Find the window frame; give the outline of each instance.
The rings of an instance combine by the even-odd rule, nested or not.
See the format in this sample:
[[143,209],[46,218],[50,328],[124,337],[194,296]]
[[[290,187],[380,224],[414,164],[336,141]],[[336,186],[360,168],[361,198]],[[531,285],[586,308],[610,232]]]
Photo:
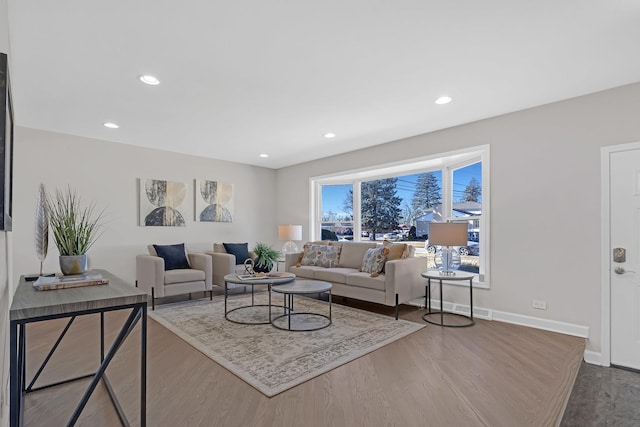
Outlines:
[[[333,182],[331,183],[324,183],[318,187],[318,195],[317,208],[315,212],[316,218],[316,222],[319,227],[318,233],[311,232],[311,239],[312,241],[321,239],[321,231],[323,220],[322,197],[322,186],[328,186],[351,185],[354,199],[356,194],[355,188],[355,184],[351,182]],[[356,224],[355,216],[352,215],[353,218],[352,221],[354,233],[354,241],[355,239],[355,232],[356,228],[360,230],[360,223]],[[359,202],[359,187],[358,185],[358,204]],[[356,202],[353,199],[352,204]]]
[[[481,177],[482,199],[482,215],[471,215],[463,217],[453,217],[453,175],[455,171],[478,162],[477,158],[476,160],[470,160],[447,166],[447,177],[449,182],[450,192],[447,197],[447,201],[449,205],[446,211],[443,208],[443,212],[447,212],[446,220],[455,221],[461,221],[478,220],[480,229],[479,238],[479,249],[480,265],[484,267],[477,275],[477,283],[483,283],[486,281],[483,276],[487,276],[488,264],[489,260],[488,255],[488,245],[485,245],[485,240],[489,239],[482,231],[485,225],[483,218],[485,215],[485,165],[483,161]],[[488,177],[488,171],[486,171],[486,176]]]
[[[475,275],[473,282],[473,287],[484,288],[490,288],[490,184],[490,145],[483,145],[416,158],[406,161],[375,165],[369,167],[309,178],[310,190],[310,212],[309,221],[310,240],[317,240],[321,237],[322,215],[322,185],[352,185],[353,193],[353,211],[354,241],[361,241],[361,218],[360,187],[361,182],[440,170],[442,174],[442,187],[443,217],[454,219],[452,214],[453,174],[454,170],[482,161],[481,179],[482,197],[482,212],[481,216],[463,217],[467,219],[478,219],[480,226],[479,242],[480,256],[480,272]],[[455,281],[448,283],[463,286],[460,282]]]

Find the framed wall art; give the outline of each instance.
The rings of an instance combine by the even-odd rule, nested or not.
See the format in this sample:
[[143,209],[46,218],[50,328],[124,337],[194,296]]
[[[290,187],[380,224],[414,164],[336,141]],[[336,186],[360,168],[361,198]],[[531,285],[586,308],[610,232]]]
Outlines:
[[8,58],[6,54],[0,53],[0,169],[0,230],[8,231],[12,231],[13,172],[13,113],[8,68]]
[[201,180],[195,179],[195,222],[232,222],[234,213],[234,193],[233,184],[220,181]]
[[186,226],[184,213],[185,201],[187,193],[187,184],[180,182],[175,182],[164,180],[139,178],[140,196],[140,209],[139,226]]

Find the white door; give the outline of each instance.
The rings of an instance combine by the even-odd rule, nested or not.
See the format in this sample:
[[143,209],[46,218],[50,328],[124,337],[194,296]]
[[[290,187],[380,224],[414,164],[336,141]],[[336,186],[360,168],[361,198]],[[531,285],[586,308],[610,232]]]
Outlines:
[[[610,152],[610,239],[611,245],[609,249],[610,267],[610,312],[611,364],[640,369],[640,149]],[[614,253],[621,255],[621,251],[616,251],[616,248],[624,248],[626,257],[625,262],[615,262]]]

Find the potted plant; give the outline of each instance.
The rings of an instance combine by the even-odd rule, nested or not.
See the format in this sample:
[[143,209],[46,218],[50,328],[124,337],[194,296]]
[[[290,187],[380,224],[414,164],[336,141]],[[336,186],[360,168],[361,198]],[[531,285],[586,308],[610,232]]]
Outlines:
[[277,260],[279,256],[279,252],[268,245],[263,243],[257,242],[253,250],[256,255],[254,266],[254,271],[267,273],[270,272],[274,264]]
[[53,234],[55,243],[60,253],[60,267],[63,275],[80,274],[87,272],[87,252],[101,234],[100,230],[104,216],[104,210],[95,214],[95,202],[82,207],[82,201],[75,191],[68,187],[66,191],[56,190],[55,194],[47,196],[47,208],[51,230]]

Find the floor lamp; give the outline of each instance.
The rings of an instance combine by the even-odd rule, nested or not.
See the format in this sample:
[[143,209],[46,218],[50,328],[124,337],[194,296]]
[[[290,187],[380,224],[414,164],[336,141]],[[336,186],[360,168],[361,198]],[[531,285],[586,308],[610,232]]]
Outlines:
[[281,252],[283,257],[286,257],[286,254],[293,253],[297,253],[299,250],[297,246],[293,241],[302,241],[302,225],[278,225],[278,236],[279,240],[284,240],[288,241],[282,246]]
[[457,262],[453,262],[457,253],[453,246],[467,246],[468,228],[467,223],[441,222],[431,222],[429,225],[429,244],[435,246],[442,246],[441,252],[436,254],[436,260],[440,254],[442,262],[439,266],[436,262],[436,267],[440,270],[440,274],[444,276],[451,276],[455,275],[455,270],[459,269],[460,260],[458,255]]

